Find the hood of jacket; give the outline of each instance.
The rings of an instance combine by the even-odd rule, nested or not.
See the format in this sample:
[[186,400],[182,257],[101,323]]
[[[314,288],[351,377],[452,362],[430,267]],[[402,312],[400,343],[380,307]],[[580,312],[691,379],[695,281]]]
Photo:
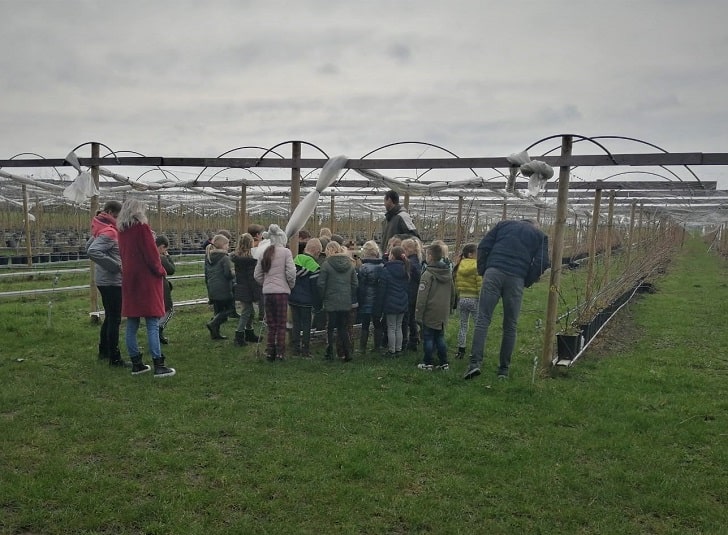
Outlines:
[[350,257],[344,254],[336,254],[327,258],[326,263],[330,265],[335,271],[340,272],[344,272],[353,267],[353,264]]
[[93,218],[91,224],[92,236],[97,237],[103,234],[116,241],[118,241],[118,231],[116,225],[116,219],[110,214],[103,212]]
[[438,283],[444,283],[451,280],[452,276],[450,268],[442,261],[437,262],[427,266],[427,272],[429,272]]

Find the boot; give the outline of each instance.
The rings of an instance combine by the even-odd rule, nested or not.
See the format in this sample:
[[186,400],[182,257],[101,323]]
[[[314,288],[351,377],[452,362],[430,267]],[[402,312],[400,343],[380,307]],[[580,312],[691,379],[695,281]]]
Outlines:
[[458,347],[458,351],[456,355],[457,360],[458,359],[460,359],[464,358],[466,352],[466,348],[464,347]]
[[150,371],[151,367],[147,365],[142,362],[142,355],[138,353],[138,355],[131,357],[132,365],[131,375],[138,375]]
[[259,342],[259,337],[255,335],[254,330],[252,329],[246,329],[245,332],[245,341],[250,342],[256,343]]
[[241,347],[247,345],[245,338],[245,333],[241,331],[235,331],[234,345],[238,347]]
[[163,333],[164,328],[160,328],[159,331],[159,336],[160,344],[167,345],[169,342],[168,338],[165,337]]
[[324,355],[325,360],[333,360],[333,347],[330,345],[329,344],[326,348],[325,357]]
[[165,359],[166,358],[162,357],[158,359],[154,359],[154,378],[161,378],[174,376],[176,374],[176,370],[173,368],[165,366]]
[[266,360],[271,361],[275,361],[276,359],[276,347],[275,345],[273,346],[269,346],[266,351]]
[[212,340],[216,340],[224,339],[228,338],[220,333],[220,326],[227,318],[227,313],[219,313],[213,317],[213,318],[210,322],[206,323],[206,326],[210,332]]
[[109,361],[109,365],[115,367],[129,368],[133,366],[128,362],[123,360],[120,353],[118,349],[112,352]]

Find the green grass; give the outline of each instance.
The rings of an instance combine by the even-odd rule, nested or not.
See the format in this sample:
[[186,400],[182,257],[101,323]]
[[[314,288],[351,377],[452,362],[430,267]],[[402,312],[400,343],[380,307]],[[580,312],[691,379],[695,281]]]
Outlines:
[[[164,349],[178,376],[155,381],[149,374],[137,377],[95,362],[98,327],[89,322],[84,296],[58,295],[54,298],[52,327],[47,327],[47,297],[23,302],[0,301],[0,533],[364,533],[719,534],[728,526],[728,437],[726,298],[728,275],[724,262],[706,253],[704,245],[691,240],[656,285],[657,293],[640,298],[585,358],[553,379],[531,380],[533,354],[540,354],[540,330],[535,326],[545,307],[545,284],[527,291],[511,379],[504,383],[493,380],[500,327],[493,324],[484,374],[472,381],[460,380],[466,362],[453,360],[450,373],[425,373],[415,369],[420,354],[389,361],[377,355],[357,355],[351,364],[321,361],[322,344],[318,342],[316,359],[268,363],[252,347],[234,348],[230,341],[212,342],[203,326],[210,314],[205,306],[180,309],[166,331],[172,343]],[[447,333],[454,353],[457,320],[454,316]],[[227,323],[222,331],[230,335],[234,325]]]

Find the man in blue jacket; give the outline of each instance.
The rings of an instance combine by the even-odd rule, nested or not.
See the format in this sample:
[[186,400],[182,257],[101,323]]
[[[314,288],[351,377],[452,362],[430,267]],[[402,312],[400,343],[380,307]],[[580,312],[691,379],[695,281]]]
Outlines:
[[476,320],[472,346],[471,360],[468,371],[464,374],[464,379],[470,379],[480,375],[487,335],[493,312],[499,300],[503,298],[503,331],[499,358],[498,379],[508,378],[511,357],[515,346],[518,320],[523,297],[523,288],[531,286],[550,265],[548,253],[548,238],[538,227],[536,223],[530,220],[504,220],[495,225],[482,239],[477,249],[477,271],[483,278],[480,294],[478,315]]

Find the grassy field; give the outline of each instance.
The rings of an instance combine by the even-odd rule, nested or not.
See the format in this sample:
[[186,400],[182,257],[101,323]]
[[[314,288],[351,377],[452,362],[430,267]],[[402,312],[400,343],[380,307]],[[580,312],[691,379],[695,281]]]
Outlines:
[[[527,291],[510,381],[494,381],[499,328],[492,328],[484,374],[470,382],[460,379],[467,363],[455,359],[449,372],[426,373],[415,369],[421,354],[388,360],[376,354],[356,355],[353,363],[323,362],[320,341],[315,359],[268,363],[253,345],[242,349],[210,340],[203,323],[210,317],[206,306],[181,308],[166,331],[172,343],[164,349],[178,376],[154,380],[150,374],[135,377],[96,361],[98,326],[90,323],[85,295],[56,294],[49,327],[48,296],[22,301],[0,300],[0,534],[95,533],[353,533],[721,534],[728,524],[728,330],[728,272],[724,261],[707,253],[700,241],[688,241],[662,278],[653,281],[658,292],[638,298],[578,364],[550,379],[532,380],[533,358],[540,353],[539,321],[545,308],[545,284]],[[457,318],[453,318],[447,335],[454,353]],[[222,332],[231,334],[234,326],[228,322]]]

